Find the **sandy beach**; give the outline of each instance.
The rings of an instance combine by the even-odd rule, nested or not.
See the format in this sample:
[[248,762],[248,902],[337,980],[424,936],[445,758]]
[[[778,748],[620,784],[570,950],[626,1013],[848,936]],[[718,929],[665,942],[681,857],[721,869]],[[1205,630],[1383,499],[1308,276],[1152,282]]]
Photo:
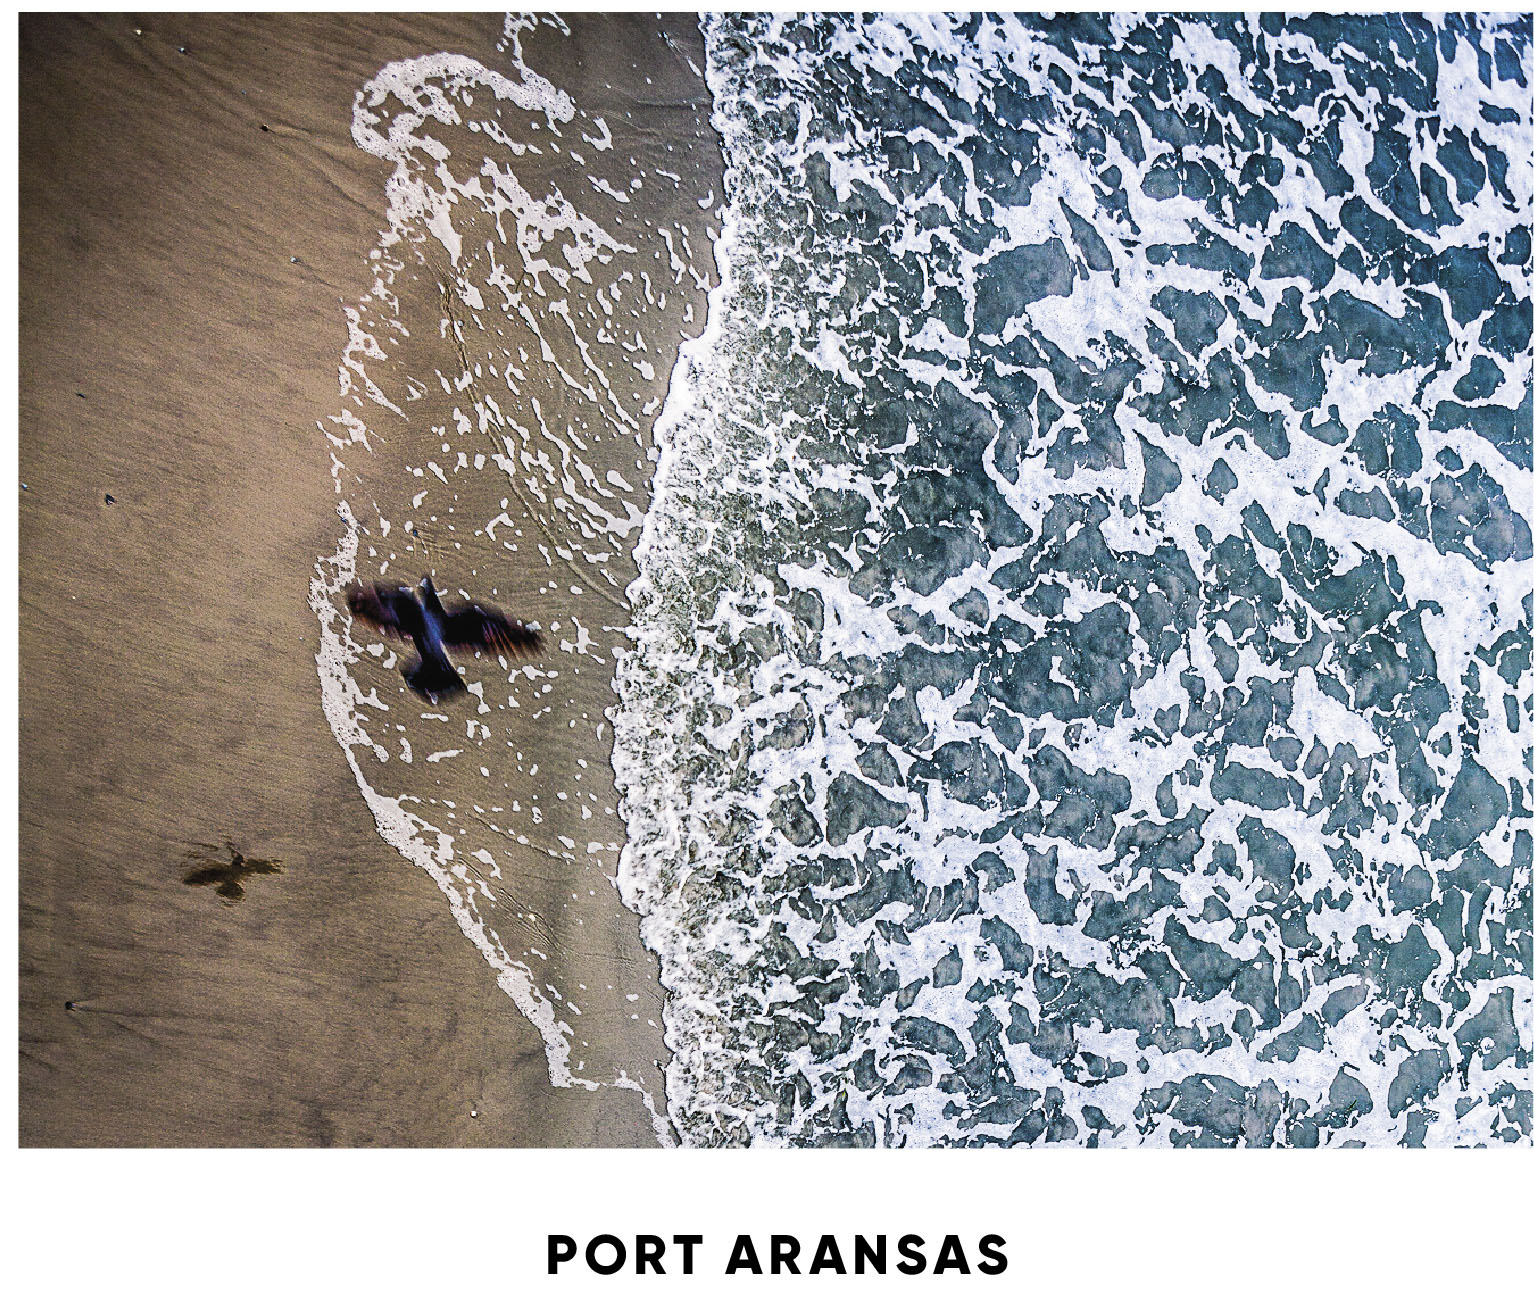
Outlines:
[[[386,165],[351,140],[353,95],[387,63],[445,50],[495,65],[498,16],[127,16],[22,18],[20,33],[20,1138],[23,1145],[652,1145],[657,1125],[635,1091],[552,1087],[545,1040],[514,1006],[428,876],[385,842],[322,710],[309,580],[341,529],[322,422],[337,412],[337,367],[348,338],[343,314],[373,283],[367,257],[383,226]],[[596,467],[620,473],[638,510],[647,502],[650,429],[683,335],[701,330],[711,216],[699,196],[720,191],[697,26],[688,19],[591,18],[523,41],[522,56],[582,105],[613,118],[625,166],[648,145],[680,179],[633,193],[630,225],[652,229],[691,213],[695,275],[645,317],[650,377],[633,376],[636,427],[593,452]],[[549,983],[580,980],[587,968],[613,966],[648,991],[586,1013],[581,1029],[660,1102],[663,1046],[656,970],[610,885],[621,835],[610,772],[611,647],[621,640],[621,604],[593,621],[596,646],[541,718],[522,712],[512,741],[540,748],[544,769],[582,769],[582,805],[604,808],[613,848],[584,861],[576,888],[557,844],[579,810],[562,799],[510,859],[519,908],[545,917]],[[184,881],[195,869],[274,860],[278,871],[246,871],[237,901]],[[497,589],[526,591],[544,580],[535,552],[495,549]],[[504,782],[508,798],[532,796],[539,784],[521,765]],[[580,611],[544,601],[530,612],[547,624]],[[618,551],[607,569],[620,592],[633,565]],[[408,447],[388,446],[375,471],[412,461]]]

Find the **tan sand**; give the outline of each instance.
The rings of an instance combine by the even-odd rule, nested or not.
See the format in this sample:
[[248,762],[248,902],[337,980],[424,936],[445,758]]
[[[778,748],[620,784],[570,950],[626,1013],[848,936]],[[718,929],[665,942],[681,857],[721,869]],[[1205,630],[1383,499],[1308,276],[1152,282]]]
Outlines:
[[[328,456],[315,424],[337,411],[335,367],[346,338],[341,302],[355,302],[371,282],[364,259],[381,226],[384,164],[354,147],[349,134],[353,93],[386,62],[445,49],[494,63],[498,17],[32,17],[21,19],[20,665],[20,1135],[23,1145],[472,1144],[651,1145],[652,1118],[632,1092],[553,1090],[543,1047],[452,919],[437,886],[382,841],[321,711],[308,583],[316,559],[332,551],[339,530]],[[540,39],[526,60],[587,107],[605,102],[717,174],[704,88],[684,62],[703,63],[695,25],[685,17],[668,25],[680,55],[668,55],[651,19],[583,19],[571,38]],[[660,995],[650,966],[645,1002],[583,1023],[659,1091]],[[580,915],[581,938],[553,958],[646,963],[633,919],[606,887]],[[566,762],[589,759],[588,793],[611,802],[610,730],[587,725],[541,735]],[[238,903],[181,880],[201,859],[229,860],[227,843],[247,857],[281,861],[281,872],[247,877]],[[588,669],[580,687],[588,708],[610,705],[609,680]],[[690,194],[649,189],[635,206],[693,204]],[[663,390],[678,337],[657,357],[656,396]]]

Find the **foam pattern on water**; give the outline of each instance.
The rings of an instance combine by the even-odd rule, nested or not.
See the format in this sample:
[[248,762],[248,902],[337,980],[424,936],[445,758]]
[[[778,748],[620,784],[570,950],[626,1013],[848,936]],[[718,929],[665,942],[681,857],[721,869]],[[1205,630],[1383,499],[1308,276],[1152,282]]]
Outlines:
[[635,651],[621,665],[616,763],[630,832],[619,882],[663,964],[672,1121],[697,1143],[1479,1144],[1529,1140],[1531,775],[1530,48],[1528,19],[791,18],[707,18],[708,73],[726,154],[728,210],[707,334],[685,350],[662,421],[657,499],[641,540]]

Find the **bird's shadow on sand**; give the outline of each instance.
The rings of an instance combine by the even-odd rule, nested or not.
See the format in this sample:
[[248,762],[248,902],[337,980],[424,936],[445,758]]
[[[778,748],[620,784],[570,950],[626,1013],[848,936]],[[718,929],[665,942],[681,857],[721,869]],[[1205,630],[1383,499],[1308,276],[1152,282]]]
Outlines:
[[225,862],[218,857],[219,845],[197,844],[197,848],[187,853],[185,859],[198,865],[184,875],[183,882],[189,886],[212,886],[225,904],[232,905],[245,897],[245,881],[253,876],[279,874],[283,871],[282,861],[250,858],[237,849],[227,838],[221,848],[228,853],[229,859]]

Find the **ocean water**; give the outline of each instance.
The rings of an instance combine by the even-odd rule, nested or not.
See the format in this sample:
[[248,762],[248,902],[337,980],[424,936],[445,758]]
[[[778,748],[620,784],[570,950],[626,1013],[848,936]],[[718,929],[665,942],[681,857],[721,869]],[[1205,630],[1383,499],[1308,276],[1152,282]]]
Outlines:
[[1530,1141],[1531,464],[1530,367],[1531,60],[1529,19],[788,18],[707,17],[707,76],[727,164],[721,274],[704,336],[685,348],[657,434],[663,452],[633,588],[635,649],[619,664],[616,762],[628,831],[619,884],[663,966],[670,1117],[684,1142],[711,1144],[1459,1145]]
[[[383,837],[430,876],[516,1006],[539,1030],[553,1084],[641,1089],[662,1139],[694,1144],[1468,1145],[1531,1141],[1534,471],[1530,384],[1531,45],[1529,19],[756,16],[705,16],[703,64],[727,171],[717,196],[640,130],[599,113],[522,51],[548,27],[511,19],[494,58],[436,54],[389,66],[358,93],[353,138],[393,167],[373,291],[351,310],[339,414],[326,423],[343,525],[313,584],[326,712]],[[434,709],[404,693],[394,653],[348,625],[339,591],[354,576],[415,581],[424,570],[543,624],[556,649],[536,664],[476,662],[468,706]],[[583,960],[580,926],[606,899],[627,905],[660,965],[669,1060],[661,1087],[599,1029],[654,999],[643,968]],[[628,200],[656,184],[695,185],[698,219],[648,226]],[[703,213],[721,216],[705,328],[676,290],[706,283]],[[581,750],[610,750],[618,795],[598,794]]]

